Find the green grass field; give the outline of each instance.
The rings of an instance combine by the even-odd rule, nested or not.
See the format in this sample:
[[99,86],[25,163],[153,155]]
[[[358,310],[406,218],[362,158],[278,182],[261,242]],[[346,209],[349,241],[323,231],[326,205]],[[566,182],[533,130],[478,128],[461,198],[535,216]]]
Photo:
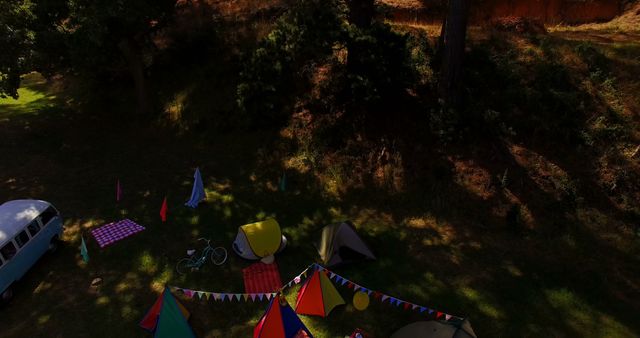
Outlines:
[[[289,240],[289,246],[276,259],[284,281],[320,259],[311,243],[322,225],[350,218],[377,255],[378,261],[346,266],[335,271],[363,286],[458,316],[468,317],[479,337],[634,337],[640,335],[638,284],[639,244],[637,238],[615,229],[619,221],[587,203],[570,216],[579,225],[557,237],[543,233],[521,237],[494,225],[504,221],[493,214],[493,201],[474,189],[474,172],[440,184],[405,194],[391,194],[373,187],[355,188],[338,195],[327,189],[328,185],[311,172],[288,169],[289,187],[282,193],[276,185],[288,158],[279,151],[283,136],[275,131],[231,132],[204,136],[180,133],[155,125],[143,127],[108,116],[79,114],[64,104],[64,94],[53,92],[34,74],[25,79],[19,101],[0,99],[0,200],[35,198],[51,201],[63,214],[66,228],[61,251],[43,258],[16,286],[15,299],[0,309],[1,337],[151,337],[136,325],[166,284],[214,292],[243,292],[242,269],[250,264],[234,255],[230,247],[239,225],[275,216]],[[386,337],[399,328],[425,316],[372,300],[368,309],[360,313],[351,304],[352,290],[338,286],[348,305],[335,309],[328,318],[301,317],[316,337],[343,337],[359,327],[378,337]],[[198,337],[249,337],[267,303],[227,302],[181,299],[192,315],[190,322]],[[211,238],[214,244],[225,246],[230,254],[228,262],[219,267],[208,264],[203,270],[183,276],[176,275],[174,266],[199,237]],[[93,227],[127,217],[147,227],[145,231],[101,250],[89,233]],[[182,205],[189,197],[194,167],[201,167],[207,191],[207,201],[193,211]],[[91,262],[83,264],[78,249],[81,234],[87,242]],[[158,214],[164,196],[169,200],[169,221],[162,224]],[[452,154],[452,165],[459,169],[474,162]],[[122,202],[115,203],[115,182],[120,179],[124,193]],[[296,287],[286,293],[290,303],[295,303]],[[90,287],[92,279],[103,278],[101,287]]]

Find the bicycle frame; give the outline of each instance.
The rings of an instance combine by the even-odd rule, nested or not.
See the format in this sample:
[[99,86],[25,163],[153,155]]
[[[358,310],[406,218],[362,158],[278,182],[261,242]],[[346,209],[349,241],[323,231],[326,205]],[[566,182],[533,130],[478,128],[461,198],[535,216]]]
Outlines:
[[181,263],[183,269],[188,268],[192,270],[199,270],[210,258],[215,265],[220,265],[225,262],[227,257],[227,253],[225,249],[221,247],[217,247],[215,248],[210,245],[210,240],[203,238],[197,240],[202,240],[206,242],[206,246],[202,250],[200,253],[195,252],[190,256],[184,258],[177,262],[176,269],[179,274],[183,274],[187,271],[182,270],[182,273],[180,270]]
[[213,249],[208,246],[202,252],[199,257],[193,256],[191,258],[188,265],[190,267],[200,268],[205,263],[209,253],[209,252]]

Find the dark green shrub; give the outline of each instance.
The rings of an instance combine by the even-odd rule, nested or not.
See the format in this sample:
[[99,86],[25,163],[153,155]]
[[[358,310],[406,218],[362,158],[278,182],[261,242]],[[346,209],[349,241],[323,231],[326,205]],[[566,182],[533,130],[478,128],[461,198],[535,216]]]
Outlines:
[[237,90],[237,103],[248,119],[256,123],[280,124],[288,118],[287,107],[293,103],[297,95],[309,88],[309,80],[315,65],[332,55],[336,42],[344,39],[345,30],[344,25],[345,20],[343,4],[335,0],[304,0],[297,3],[277,21],[275,28],[261,43],[245,63]]

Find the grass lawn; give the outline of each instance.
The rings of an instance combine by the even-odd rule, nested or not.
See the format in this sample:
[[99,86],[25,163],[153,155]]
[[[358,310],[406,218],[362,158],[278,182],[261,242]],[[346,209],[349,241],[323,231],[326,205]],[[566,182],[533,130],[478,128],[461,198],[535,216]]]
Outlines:
[[[505,222],[493,213],[494,201],[473,181],[485,173],[463,156],[451,156],[454,178],[409,194],[391,194],[375,188],[354,188],[341,195],[327,190],[325,183],[310,172],[288,169],[289,187],[285,193],[276,188],[287,158],[278,150],[284,136],[276,132],[233,132],[207,136],[177,133],[167,128],[124,123],[113,117],[88,117],[71,110],[33,74],[25,81],[20,100],[0,99],[0,200],[35,198],[51,201],[61,212],[65,220],[64,247],[54,255],[44,257],[17,285],[14,301],[0,309],[1,337],[150,337],[137,324],[165,284],[216,292],[244,292],[241,269],[251,264],[233,255],[230,246],[239,225],[272,216],[279,221],[290,244],[277,258],[282,280],[288,280],[319,258],[311,242],[321,227],[333,221],[351,219],[378,256],[378,261],[340,267],[336,272],[366,287],[459,316],[468,317],[479,337],[632,337],[640,335],[639,240],[615,229],[619,223],[615,217],[588,203],[575,211],[575,225],[560,236],[539,235],[519,236],[494,225]],[[343,337],[359,327],[378,337],[385,337],[406,324],[424,318],[417,313],[374,301],[363,313],[351,306],[352,291],[338,286],[348,304],[325,318],[301,317],[315,337]],[[267,303],[224,302],[181,299],[192,314],[190,322],[198,337],[249,337]],[[174,266],[199,237],[211,238],[214,244],[225,246],[231,255],[221,268],[208,264],[203,270],[183,276],[176,275]],[[145,231],[101,250],[89,234],[90,229],[126,216],[147,227]],[[200,167],[208,194],[207,201],[193,211],[182,205],[189,197],[194,167]],[[78,249],[81,234],[87,240],[90,263],[83,264]],[[161,223],[158,213],[164,196],[169,200],[169,222]],[[115,182],[119,178],[125,195],[120,203],[115,202]],[[96,289],[89,283],[98,276],[104,282]],[[295,287],[286,294],[291,304],[295,301]]]

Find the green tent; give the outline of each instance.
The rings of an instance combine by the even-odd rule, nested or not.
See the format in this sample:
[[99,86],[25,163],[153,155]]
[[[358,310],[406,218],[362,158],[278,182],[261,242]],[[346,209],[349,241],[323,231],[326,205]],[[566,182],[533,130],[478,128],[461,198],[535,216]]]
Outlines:
[[170,292],[168,288],[165,288],[162,304],[154,337],[157,338],[196,338],[191,328],[183,314],[177,302]]

